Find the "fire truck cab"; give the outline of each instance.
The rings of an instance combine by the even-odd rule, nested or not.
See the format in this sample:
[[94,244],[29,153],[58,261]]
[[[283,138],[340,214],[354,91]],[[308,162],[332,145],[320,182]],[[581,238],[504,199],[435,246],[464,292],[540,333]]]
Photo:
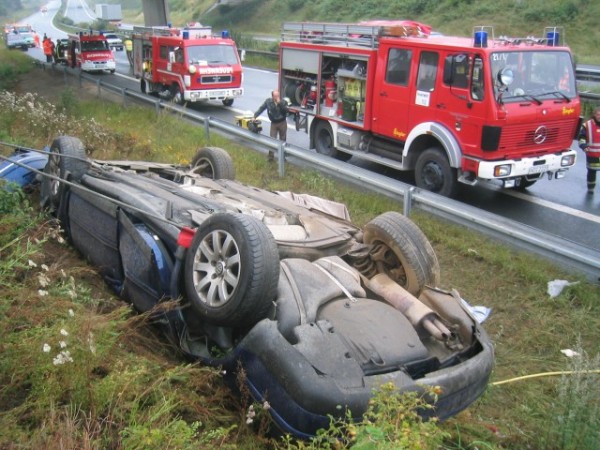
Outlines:
[[68,35],[67,62],[67,66],[80,68],[82,71],[91,72],[103,71],[107,70],[114,74],[116,68],[116,64],[114,54],[110,48],[106,39],[102,33],[82,33]]
[[378,21],[359,24],[284,23],[280,48],[280,90],[293,101],[297,129],[305,129],[310,136],[310,147],[321,153],[344,161],[353,156],[404,171],[414,171],[417,187],[448,196],[455,196],[459,182],[473,185],[482,180],[493,180],[507,188],[526,188],[544,176],[561,179],[567,169],[575,164],[576,152],[570,148],[579,128],[580,102],[576,88],[574,68],[570,50],[560,44],[561,32],[557,28],[547,29],[543,38],[496,38],[491,27],[476,27],[472,38],[439,36],[422,24],[404,21]]
[[187,102],[199,102],[211,100],[220,100],[226,106],[231,106],[235,98],[243,95],[242,80],[242,68],[235,42],[224,32],[217,36],[213,35],[211,28],[199,26],[181,29],[164,27],[134,27],[133,38],[133,69],[135,77],[140,79],[141,92],[155,94],[180,104]]

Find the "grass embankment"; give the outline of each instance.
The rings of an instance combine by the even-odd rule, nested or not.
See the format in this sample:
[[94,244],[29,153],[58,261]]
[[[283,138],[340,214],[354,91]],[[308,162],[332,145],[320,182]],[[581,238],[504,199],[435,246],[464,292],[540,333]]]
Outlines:
[[[256,404],[254,422],[248,425],[250,402],[230,395],[217,371],[190,364],[176,356],[143,320],[112,295],[94,271],[60,237],[55,224],[35,208],[35,197],[17,193],[0,195],[0,399],[0,449],[16,445],[28,448],[271,448],[276,445],[264,436],[264,412]],[[411,216],[432,242],[440,260],[442,287],[455,288],[471,303],[493,308],[485,327],[496,346],[497,362],[488,391],[473,406],[436,429],[445,433],[443,449],[510,448],[594,449],[600,440],[600,392],[597,375],[584,372],[600,368],[598,345],[600,341],[600,289],[539,259],[493,243],[481,235],[416,212]],[[83,89],[66,87],[60,94],[55,86],[53,105],[33,96],[15,96],[5,92],[0,95],[0,140],[40,149],[58,134],[71,134],[83,140],[92,159],[142,159],[166,162],[187,162],[199,146],[222,146],[234,157],[238,180],[267,189],[306,192],[346,203],[356,224],[363,224],[386,210],[402,211],[402,205],[381,196],[364,193],[314,172],[288,167],[282,180],[262,156],[213,133],[209,143],[201,127],[190,126],[176,117],[133,106],[86,100]],[[558,278],[577,282],[554,299],[547,294],[547,282]],[[493,383],[525,375],[561,371],[576,371],[571,375],[542,377],[497,385]],[[582,355],[571,359],[560,352],[564,349],[574,349]],[[421,429],[418,423],[408,427],[418,436]],[[322,441],[303,448],[323,448]],[[293,443],[278,444],[283,448],[297,448]],[[12,150],[3,146],[0,150],[4,156]]]

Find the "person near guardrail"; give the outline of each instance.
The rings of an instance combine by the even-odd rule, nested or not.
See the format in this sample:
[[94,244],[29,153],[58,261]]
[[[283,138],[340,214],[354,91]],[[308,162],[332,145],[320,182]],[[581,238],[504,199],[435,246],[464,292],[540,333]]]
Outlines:
[[43,51],[46,57],[46,62],[51,63],[55,62],[54,61],[54,50],[55,46],[52,40],[48,37],[46,37],[43,41]]
[[[280,98],[280,92],[277,90],[273,90],[270,97],[266,99],[254,114],[255,120],[265,109],[271,123],[270,128],[270,137],[275,138],[285,142],[287,138],[287,116],[289,112],[288,107],[288,103]],[[269,150],[268,158],[271,162],[274,158],[274,154],[272,150]]]
[[592,117],[583,124],[579,137],[579,146],[584,151],[586,156],[587,178],[587,190],[588,194],[592,195],[596,186],[596,172],[600,170],[600,107],[596,107]]
[[129,62],[130,66],[134,67],[133,66],[133,58],[132,54],[133,48],[133,42],[131,38],[132,37],[127,37],[124,42],[127,58]]

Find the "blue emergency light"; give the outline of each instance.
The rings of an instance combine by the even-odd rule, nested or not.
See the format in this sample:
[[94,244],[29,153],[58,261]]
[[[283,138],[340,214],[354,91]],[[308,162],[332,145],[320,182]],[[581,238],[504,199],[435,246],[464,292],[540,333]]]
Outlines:
[[560,33],[557,31],[551,31],[547,32],[547,45],[550,46],[559,46],[560,44]]
[[227,30],[223,30],[221,34],[221,36],[224,40],[225,39],[229,38],[229,31]]
[[475,31],[474,34],[474,47],[487,47],[487,41],[488,35],[487,31],[479,30],[481,31]]
[[184,30],[182,34],[182,38],[185,40],[189,39],[189,31],[185,30]]

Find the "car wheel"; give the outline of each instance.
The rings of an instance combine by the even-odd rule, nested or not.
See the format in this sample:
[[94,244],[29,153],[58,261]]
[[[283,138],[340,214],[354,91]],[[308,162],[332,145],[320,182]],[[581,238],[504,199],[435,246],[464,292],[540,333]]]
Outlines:
[[172,85],[170,89],[171,94],[171,98],[173,102],[179,105],[183,105],[184,103],[184,98],[182,93],[178,85]]
[[442,150],[436,147],[425,150],[418,158],[416,164],[415,171],[416,185],[421,188],[448,197],[453,197],[457,194],[458,184],[456,170],[450,166],[448,159]]
[[376,273],[367,275],[372,276],[378,273],[384,273],[416,297],[419,296],[425,285],[435,286],[439,283],[440,269],[437,257],[429,241],[419,228],[408,218],[396,212],[388,212],[376,217],[364,227],[364,243],[374,246],[369,255]]
[[207,178],[218,179],[224,179],[235,180],[235,168],[230,155],[223,149],[216,147],[206,147],[198,150],[192,159],[190,166],[192,172]]
[[89,168],[90,164],[88,159],[82,142],[77,138],[69,136],[58,136],[52,143],[48,160],[43,172],[50,176],[45,176],[42,182],[41,190],[42,204],[53,209],[57,208],[60,202],[60,198],[63,184],[60,180],[64,180],[69,176],[75,181],[79,181]]
[[222,100],[223,105],[226,106],[232,106],[234,102],[234,99],[230,98]]
[[195,311],[206,321],[216,325],[235,327],[249,327],[266,317],[276,296],[279,273],[279,258],[276,242],[267,227],[256,218],[242,214],[230,213],[215,213],[200,225],[186,254],[184,274],[187,297]]

